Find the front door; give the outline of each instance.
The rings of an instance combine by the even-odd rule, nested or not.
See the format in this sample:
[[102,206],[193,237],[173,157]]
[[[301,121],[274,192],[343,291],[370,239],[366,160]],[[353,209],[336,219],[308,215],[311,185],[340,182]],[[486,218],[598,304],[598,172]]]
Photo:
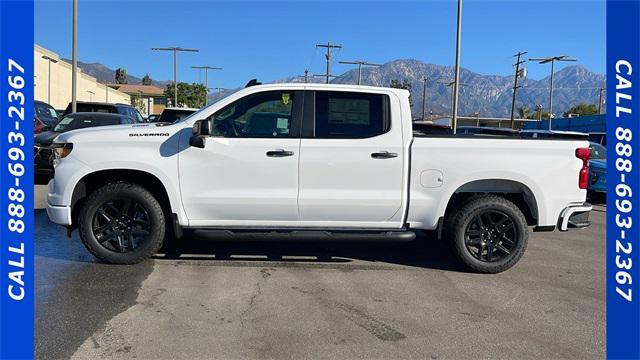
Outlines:
[[404,157],[402,131],[399,118],[391,125],[391,104],[389,96],[384,94],[332,91],[314,91],[306,97],[316,104],[312,106],[305,99],[305,115],[300,153],[300,177],[299,206],[301,219],[307,226],[356,227],[400,227],[402,217],[403,177]]
[[212,114],[213,135],[206,139],[205,149],[191,147],[181,152],[179,160],[180,184],[184,208],[191,226],[278,226],[281,222],[299,221],[297,205],[299,152],[300,148],[299,124],[302,96],[293,91],[270,91],[247,96]]

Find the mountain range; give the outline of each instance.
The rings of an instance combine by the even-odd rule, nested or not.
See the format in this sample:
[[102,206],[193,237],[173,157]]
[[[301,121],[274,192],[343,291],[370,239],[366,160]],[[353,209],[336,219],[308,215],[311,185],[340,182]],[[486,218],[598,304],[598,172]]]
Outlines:
[[[451,87],[446,85],[454,79],[454,67],[429,64],[413,59],[400,59],[386,63],[379,67],[362,67],[362,85],[389,86],[392,80],[410,83],[414,118],[422,116],[423,79],[427,77],[426,106],[427,114],[431,113],[435,116],[451,114]],[[459,115],[471,115],[477,112],[483,117],[506,117],[510,116],[514,76],[482,75],[461,67],[459,106]],[[554,75],[554,85],[553,108],[556,116],[561,116],[563,112],[580,103],[598,104],[599,90],[605,81],[605,75],[592,72],[580,65],[564,67]],[[527,78],[521,80],[517,95],[516,108],[523,106],[533,111],[539,103],[547,112],[549,95],[549,77],[538,80]],[[115,71],[99,63],[86,63],[78,62],[79,66],[84,72],[93,76],[102,82],[115,82]],[[357,69],[352,69],[332,79],[330,83],[341,84],[353,84],[357,82],[358,73]],[[214,101],[238,89],[229,89],[216,94],[209,94],[209,102]],[[304,82],[304,77],[291,77],[272,81],[277,83],[290,82]],[[141,82],[140,78],[128,74],[129,84],[137,84]],[[169,81],[153,80],[153,84],[164,88]],[[324,82],[322,78],[309,78],[309,82]]]

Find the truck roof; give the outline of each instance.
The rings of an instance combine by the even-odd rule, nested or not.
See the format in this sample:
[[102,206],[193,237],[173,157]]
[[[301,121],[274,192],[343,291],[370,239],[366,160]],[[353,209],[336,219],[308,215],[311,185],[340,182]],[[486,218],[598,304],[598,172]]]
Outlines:
[[385,87],[368,86],[349,84],[330,84],[308,83],[273,83],[271,84],[265,84],[252,86],[246,89],[282,90],[290,89],[311,90],[323,90],[328,91],[332,90],[339,91],[372,92],[379,92],[381,91],[398,93],[408,97],[409,91],[404,89]]

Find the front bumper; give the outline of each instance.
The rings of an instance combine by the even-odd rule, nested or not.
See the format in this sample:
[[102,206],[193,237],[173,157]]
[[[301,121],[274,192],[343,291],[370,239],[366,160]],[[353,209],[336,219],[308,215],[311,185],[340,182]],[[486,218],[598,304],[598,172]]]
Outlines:
[[573,229],[580,229],[588,227],[591,223],[589,220],[589,213],[593,208],[590,203],[583,203],[581,204],[574,204],[570,205],[563,210],[560,215],[558,225],[558,229],[561,231],[567,231]]
[[67,226],[72,225],[71,208],[70,206],[60,206],[52,205],[47,202],[46,207],[47,214],[50,220],[51,221],[57,224]]

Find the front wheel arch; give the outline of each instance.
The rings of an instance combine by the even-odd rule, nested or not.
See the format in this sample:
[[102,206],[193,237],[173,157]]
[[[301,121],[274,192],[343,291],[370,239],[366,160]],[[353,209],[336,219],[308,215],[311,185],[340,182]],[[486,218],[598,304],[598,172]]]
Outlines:
[[166,187],[158,177],[146,171],[123,169],[111,169],[96,171],[88,174],[81,178],[76,184],[73,191],[71,200],[72,216],[73,225],[77,225],[78,214],[89,195],[108,183],[123,181],[136,184],[151,192],[161,205],[165,214],[169,215],[175,212],[169,197]]

